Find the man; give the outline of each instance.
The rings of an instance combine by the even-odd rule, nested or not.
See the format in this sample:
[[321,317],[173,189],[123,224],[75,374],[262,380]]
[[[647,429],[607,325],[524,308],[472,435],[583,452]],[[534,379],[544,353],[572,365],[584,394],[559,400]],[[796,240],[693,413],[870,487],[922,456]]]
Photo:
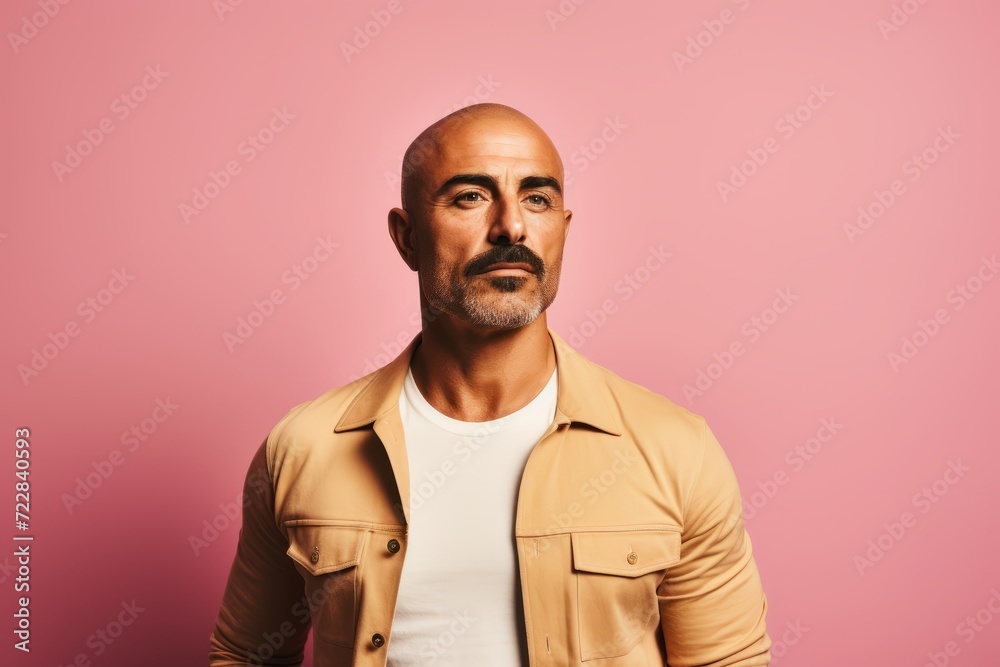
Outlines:
[[764,628],[767,605],[742,519],[740,491],[728,459],[704,419],[584,358],[547,327],[545,311],[556,295],[571,213],[564,204],[562,160],[548,136],[524,114],[500,104],[478,104],[451,114],[424,130],[404,155],[401,207],[388,212],[389,234],[406,265],[418,275],[423,328],[400,355],[380,370],[290,409],[259,447],[247,474],[243,528],[211,642],[211,665],[299,665],[310,626],[317,665],[584,665],[756,666],[769,664],[771,641]]

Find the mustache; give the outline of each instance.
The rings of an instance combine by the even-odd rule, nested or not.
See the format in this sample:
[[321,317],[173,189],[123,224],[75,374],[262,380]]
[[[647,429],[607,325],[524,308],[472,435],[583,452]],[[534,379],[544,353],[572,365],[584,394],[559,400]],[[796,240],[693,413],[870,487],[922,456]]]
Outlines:
[[538,256],[524,245],[503,245],[495,247],[470,261],[464,275],[469,276],[480,273],[489,266],[496,263],[524,263],[529,265],[541,279],[544,274],[544,263]]

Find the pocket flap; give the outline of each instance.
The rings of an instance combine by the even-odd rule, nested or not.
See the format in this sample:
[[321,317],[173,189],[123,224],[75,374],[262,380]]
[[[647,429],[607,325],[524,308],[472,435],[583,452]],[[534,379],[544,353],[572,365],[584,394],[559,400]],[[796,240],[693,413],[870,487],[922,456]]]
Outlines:
[[680,560],[680,529],[676,527],[663,528],[572,532],[571,537],[574,567],[578,570],[631,577],[635,577],[664,568]]
[[306,520],[293,520],[285,523],[289,539],[288,555],[313,575],[320,575],[348,568],[357,565],[367,532],[366,528],[355,526],[332,525],[325,523],[310,523]]

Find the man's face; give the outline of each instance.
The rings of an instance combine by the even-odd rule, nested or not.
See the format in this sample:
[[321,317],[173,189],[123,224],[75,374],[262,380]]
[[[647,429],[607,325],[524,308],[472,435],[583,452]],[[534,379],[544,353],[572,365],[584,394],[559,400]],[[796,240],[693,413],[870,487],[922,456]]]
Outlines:
[[407,204],[414,224],[413,244],[421,289],[428,302],[435,308],[480,327],[519,328],[532,322],[554,301],[560,277],[562,254],[572,212],[564,210],[562,192],[563,169],[558,154],[547,137],[531,124],[515,119],[460,119],[444,129],[435,147],[422,166],[416,200]]

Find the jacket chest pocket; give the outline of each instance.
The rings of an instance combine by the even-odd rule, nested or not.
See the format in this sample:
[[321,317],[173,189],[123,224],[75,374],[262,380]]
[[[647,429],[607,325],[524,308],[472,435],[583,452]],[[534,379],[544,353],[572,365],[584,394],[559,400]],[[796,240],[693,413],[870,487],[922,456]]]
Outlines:
[[577,587],[577,605],[580,652],[582,661],[623,656],[638,644],[649,630],[650,621],[658,618],[658,603],[656,590],[668,567],[680,560],[680,529],[676,527],[576,532],[571,533],[573,563]]
[[295,561],[304,580],[307,603],[312,619],[314,637],[341,646],[350,647],[354,644],[359,596],[360,568],[367,544],[369,531],[361,527],[312,523],[308,520],[293,520],[285,523],[290,545],[286,554]]

